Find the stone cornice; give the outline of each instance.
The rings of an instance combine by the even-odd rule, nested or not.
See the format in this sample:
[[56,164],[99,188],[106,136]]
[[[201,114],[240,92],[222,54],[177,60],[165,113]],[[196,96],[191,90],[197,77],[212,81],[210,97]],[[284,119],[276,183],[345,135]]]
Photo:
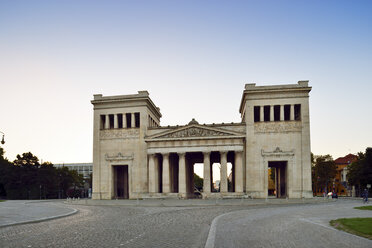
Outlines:
[[[239,112],[242,113],[244,109],[244,106],[249,94],[249,100],[256,99],[268,99],[289,98],[308,97],[308,93],[311,91],[312,87],[308,86],[308,81],[300,81],[296,84],[279,85],[261,86],[257,86],[254,84],[246,84],[245,89],[243,92],[239,109]],[[294,93],[297,95],[293,96],[293,94]]]
[[142,106],[144,102],[154,114],[160,118],[162,116],[160,112],[160,108],[157,107],[153,102],[149,96],[149,93],[146,91],[138,91],[138,94],[127,95],[109,96],[102,96],[102,94],[98,94],[94,95],[94,100],[90,101],[94,105],[94,109],[100,109],[105,108],[105,105],[123,103],[130,103],[139,104],[139,106]]

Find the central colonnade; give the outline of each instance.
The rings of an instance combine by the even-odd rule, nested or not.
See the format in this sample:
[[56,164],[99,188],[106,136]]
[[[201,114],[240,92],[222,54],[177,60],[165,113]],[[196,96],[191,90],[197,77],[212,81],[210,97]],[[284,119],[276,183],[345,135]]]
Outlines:
[[[174,194],[175,197],[184,198],[192,198],[194,195],[194,163],[203,163],[203,198],[207,198],[216,195],[226,195],[232,193],[243,193],[243,187],[244,183],[243,178],[243,150],[224,150],[222,151],[200,151],[166,152],[148,153],[149,189],[150,195],[156,195],[160,194],[170,195]],[[216,193],[212,193],[213,181],[213,163],[220,163],[220,192]],[[227,163],[232,163],[232,186],[229,193],[228,184]]]

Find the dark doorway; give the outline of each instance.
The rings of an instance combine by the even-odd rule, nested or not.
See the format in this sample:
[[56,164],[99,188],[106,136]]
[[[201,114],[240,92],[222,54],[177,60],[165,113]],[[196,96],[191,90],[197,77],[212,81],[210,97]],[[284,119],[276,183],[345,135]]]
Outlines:
[[[269,184],[268,182],[268,195],[276,196],[278,198],[286,198],[287,196],[287,161],[270,161],[268,164],[269,169],[268,178]],[[273,183],[271,185],[270,182],[271,182]]]
[[123,165],[119,166],[114,166],[114,184],[115,190],[114,188],[115,194],[115,198],[122,199],[128,199],[129,197],[129,191],[128,172],[128,166],[126,165]]

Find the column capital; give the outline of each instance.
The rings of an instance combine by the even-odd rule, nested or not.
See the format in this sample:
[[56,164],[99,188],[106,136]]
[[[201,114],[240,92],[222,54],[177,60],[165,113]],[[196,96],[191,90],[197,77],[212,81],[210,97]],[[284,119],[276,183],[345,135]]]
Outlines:
[[177,155],[180,157],[182,157],[186,155],[186,152],[177,152]]
[[161,153],[163,157],[169,157],[169,154],[171,153]]
[[227,155],[228,151],[219,151],[219,152],[221,156],[224,155],[222,156]]
[[207,151],[203,152],[203,155],[206,156],[207,154],[207,156],[211,154],[211,151]]

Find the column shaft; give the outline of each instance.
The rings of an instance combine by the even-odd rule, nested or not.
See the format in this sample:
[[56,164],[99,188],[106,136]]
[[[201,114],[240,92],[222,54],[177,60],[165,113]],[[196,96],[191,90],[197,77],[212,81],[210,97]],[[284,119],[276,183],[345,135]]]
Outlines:
[[280,121],[284,121],[284,105],[280,105]]
[[163,193],[169,193],[170,191],[170,177],[169,154],[163,154],[163,172],[162,176],[163,188]]
[[117,129],[118,127],[118,115],[116,114],[114,114],[114,128]]
[[105,115],[105,125],[104,129],[109,129],[109,115]]
[[263,122],[264,120],[264,106],[260,106],[260,122]]
[[179,157],[179,188],[178,186],[179,192],[180,194],[184,194],[185,197],[187,192],[186,181],[186,168],[185,157],[185,153],[178,153]]
[[237,152],[235,152],[235,192],[242,193],[243,191],[243,153],[239,151]]
[[204,162],[203,181],[203,192],[206,193],[211,193],[211,182],[210,173],[211,169],[210,158],[210,152],[206,152],[205,154],[204,152],[204,159],[203,164]]
[[126,115],[126,113],[123,113],[122,120],[123,124],[123,128],[127,128]]
[[131,127],[134,128],[135,128],[135,115],[133,112],[131,115]]
[[290,120],[293,121],[294,119],[294,104],[291,104],[290,107]]
[[274,121],[274,105],[270,105],[270,121]]
[[220,191],[221,193],[225,193],[228,192],[227,172],[227,152],[220,152],[221,159],[221,163],[220,180]]
[[152,193],[156,193],[155,187],[156,183],[154,182],[156,181],[155,174],[155,155],[153,154],[149,154],[149,192]]

